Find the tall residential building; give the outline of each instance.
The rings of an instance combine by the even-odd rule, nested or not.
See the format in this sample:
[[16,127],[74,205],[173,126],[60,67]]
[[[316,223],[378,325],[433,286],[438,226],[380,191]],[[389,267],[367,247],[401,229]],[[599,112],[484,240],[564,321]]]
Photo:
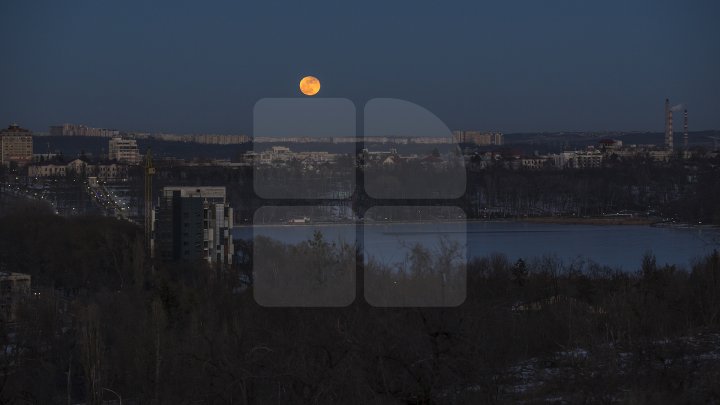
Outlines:
[[21,128],[16,124],[12,124],[6,129],[0,130],[0,164],[9,166],[12,161],[22,166],[32,162],[33,157],[33,143],[32,134],[29,130]]
[[231,230],[233,225],[233,210],[225,201],[226,192],[225,187],[164,187],[155,214],[153,240],[154,256],[163,261],[186,261],[205,260],[210,263],[222,265],[231,265],[234,248]]
[[139,164],[140,160],[140,155],[136,140],[132,139],[113,138],[109,140],[109,148],[108,159],[117,161],[121,163],[125,163],[133,165]]

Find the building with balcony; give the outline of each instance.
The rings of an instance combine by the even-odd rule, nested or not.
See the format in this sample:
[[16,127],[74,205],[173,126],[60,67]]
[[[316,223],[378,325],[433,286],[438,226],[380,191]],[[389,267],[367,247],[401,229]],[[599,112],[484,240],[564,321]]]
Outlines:
[[0,164],[7,166],[14,163],[20,166],[24,166],[33,161],[33,140],[31,131],[20,127],[16,124],[12,124],[7,128],[0,131]]
[[113,138],[109,140],[108,159],[110,160],[114,160],[120,163],[124,163],[132,165],[136,165],[139,164],[141,159],[136,140],[132,139]]
[[47,164],[40,164],[32,165],[28,167],[28,177],[65,177],[66,175],[67,166],[63,164],[45,163]]
[[154,257],[166,262],[181,261],[195,261],[204,260],[209,263],[224,266],[231,265],[234,248],[232,236],[233,218],[233,210],[226,202],[226,187],[163,187],[153,223],[153,241]]
[[28,166],[28,176],[33,177],[54,177],[75,176],[79,178],[95,177],[100,180],[110,182],[122,181],[128,179],[128,166],[123,164],[113,163],[105,163],[91,164],[82,159],[78,158],[66,164],[55,162],[51,162],[39,163]]

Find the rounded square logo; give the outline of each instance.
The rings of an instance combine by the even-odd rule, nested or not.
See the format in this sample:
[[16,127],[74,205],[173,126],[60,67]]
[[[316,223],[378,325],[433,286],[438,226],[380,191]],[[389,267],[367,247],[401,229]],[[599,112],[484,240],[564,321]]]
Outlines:
[[376,206],[367,211],[364,218],[364,292],[366,301],[376,307],[449,307],[461,305],[466,298],[467,237],[465,213],[459,207],[445,206]]
[[356,278],[356,257],[355,228],[353,224],[334,225],[322,223],[322,218],[335,216],[339,208],[334,206],[267,206],[259,209],[254,213],[253,232],[253,291],[255,300],[261,305],[272,307],[338,307],[350,305],[355,300]]
[[461,197],[465,193],[466,183],[466,175],[463,156],[450,131],[435,115],[420,106],[406,101],[394,99],[372,99],[364,107],[364,146],[363,154],[364,187],[369,196],[379,199],[452,199]]
[[[449,129],[429,111],[412,103],[393,99],[372,99],[364,108],[364,134],[360,138],[355,135],[355,107],[346,99],[264,99],[257,103],[254,110],[255,130],[253,146],[254,188],[259,197],[268,199],[313,200],[343,200],[330,205],[268,206],[256,210],[253,221],[253,257],[254,297],[263,306],[328,307],[350,305],[356,294],[355,270],[357,253],[364,253],[364,298],[372,305],[382,307],[447,307],[461,305],[466,296],[466,216],[460,207],[429,204],[432,199],[449,201],[465,194],[466,176],[463,157]],[[403,199],[403,205],[372,206],[360,221],[353,212],[351,204],[366,199]],[[350,200],[358,171],[362,171],[363,186],[357,200]],[[363,227],[363,243],[359,248],[356,244],[356,223]],[[357,142],[364,147],[358,155]]]
[[338,138],[355,140],[356,111],[352,102],[346,99],[328,98],[267,98],[257,102],[254,109],[254,126],[253,149],[249,157],[252,161],[254,170],[254,190],[261,198],[276,199],[346,199],[353,193],[355,186],[355,142],[337,142]]

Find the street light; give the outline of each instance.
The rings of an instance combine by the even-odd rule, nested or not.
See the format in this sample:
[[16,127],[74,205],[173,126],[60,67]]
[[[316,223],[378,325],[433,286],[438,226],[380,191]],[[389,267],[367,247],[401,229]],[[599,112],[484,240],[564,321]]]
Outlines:
[[118,397],[120,405],[122,405],[122,400],[121,396],[117,392],[107,388],[103,387],[102,386],[102,390],[105,390],[110,392],[114,394]]

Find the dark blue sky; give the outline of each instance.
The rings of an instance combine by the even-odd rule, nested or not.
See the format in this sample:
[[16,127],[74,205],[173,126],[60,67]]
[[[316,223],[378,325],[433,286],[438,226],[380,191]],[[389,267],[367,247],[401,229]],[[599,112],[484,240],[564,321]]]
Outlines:
[[299,97],[298,82],[305,73],[317,76],[322,82],[321,97],[347,97],[360,107],[372,97],[396,97],[424,105],[454,129],[502,130],[506,132],[572,130],[662,130],[664,97],[688,105],[692,130],[720,128],[720,1],[697,1],[478,1],[446,2],[392,1],[263,2],[201,0],[0,0],[0,125],[15,121],[34,130],[46,131],[48,125],[69,122],[129,130],[184,132],[251,133],[253,104],[262,97]]

